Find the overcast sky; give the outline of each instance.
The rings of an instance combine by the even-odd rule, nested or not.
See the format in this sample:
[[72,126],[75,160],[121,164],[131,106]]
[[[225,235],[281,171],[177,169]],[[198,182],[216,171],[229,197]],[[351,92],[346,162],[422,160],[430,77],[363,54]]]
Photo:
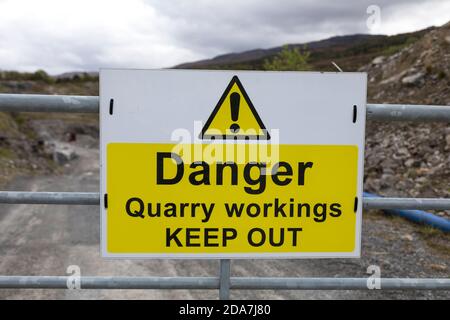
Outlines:
[[[101,67],[154,68],[168,67],[184,62],[208,58],[221,54],[259,48],[267,48],[288,43],[299,43],[326,38],[332,36],[359,33],[393,34],[417,30],[433,25],[441,25],[450,20],[450,0],[289,0],[0,0],[0,69],[28,71],[43,69],[52,74],[76,70],[96,71]],[[380,9],[380,15],[375,7],[366,8],[376,4]]]

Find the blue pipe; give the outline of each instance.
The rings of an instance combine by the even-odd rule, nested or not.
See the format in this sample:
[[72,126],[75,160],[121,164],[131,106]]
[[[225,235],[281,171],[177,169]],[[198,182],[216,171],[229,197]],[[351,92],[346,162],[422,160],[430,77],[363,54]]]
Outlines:
[[[450,220],[445,218],[439,217],[431,213],[419,210],[413,210],[391,209],[383,209],[384,212],[394,215],[402,217],[414,222],[428,225],[441,230],[445,232],[450,232]],[[380,196],[366,192],[363,192],[363,196],[369,198],[379,198]]]

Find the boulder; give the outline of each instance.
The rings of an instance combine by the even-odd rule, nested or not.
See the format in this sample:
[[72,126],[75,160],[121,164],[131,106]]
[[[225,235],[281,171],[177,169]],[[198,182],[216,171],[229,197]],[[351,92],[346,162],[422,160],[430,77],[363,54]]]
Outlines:
[[382,64],[385,60],[385,56],[379,56],[375,58],[372,61],[372,65],[377,65]]
[[417,72],[417,73],[407,76],[402,79],[402,83],[408,85],[418,85],[422,80],[424,76],[424,73],[420,72]]
[[53,151],[53,160],[59,165],[63,165],[72,160],[78,157],[78,156],[74,150],[70,146],[64,145],[56,145]]

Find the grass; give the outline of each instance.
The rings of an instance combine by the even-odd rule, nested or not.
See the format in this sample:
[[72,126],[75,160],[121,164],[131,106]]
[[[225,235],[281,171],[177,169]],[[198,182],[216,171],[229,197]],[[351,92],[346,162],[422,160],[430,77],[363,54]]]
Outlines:
[[378,236],[390,241],[398,241],[399,237],[402,233],[410,233],[424,242],[431,249],[437,253],[446,257],[450,257],[450,233],[445,232],[427,225],[414,223],[402,217],[397,216],[384,213],[383,211],[369,213],[364,215],[363,219],[374,221],[381,219],[387,219],[391,225],[391,229],[392,233],[386,234],[381,234]]
[[429,238],[442,237],[447,239],[450,240],[450,235],[447,233],[436,228],[434,228],[430,226],[424,226],[418,230],[420,234],[426,238]]
[[402,45],[396,45],[390,46],[386,48],[381,51],[381,55],[388,56],[392,55],[396,53],[405,47],[407,46],[404,44],[400,44]]
[[4,136],[10,132],[11,130],[15,131],[16,127],[14,121],[9,114],[4,113],[0,113],[0,136]]
[[0,147],[0,159],[11,159],[15,158],[15,153],[10,149],[4,147]]

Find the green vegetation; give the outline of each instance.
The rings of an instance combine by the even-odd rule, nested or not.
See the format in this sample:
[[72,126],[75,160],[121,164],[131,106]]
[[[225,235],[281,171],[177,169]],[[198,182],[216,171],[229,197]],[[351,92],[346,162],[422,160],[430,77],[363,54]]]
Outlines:
[[310,56],[310,52],[305,49],[302,53],[298,47],[294,48],[290,48],[286,45],[281,49],[283,50],[270,60],[268,59],[264,61],[263,68],[264,70],[273,71],[305,71],[311,69],[308,62]]
[[11,159],[15,158],[15,156],[14,152],[10,149],[0,147],[0,159]]
[[11,116],[10,113],[0,113],[0,137],[6,135],[4,134],[8,134],[9,136],[13,135],[14,137],[18,134],[17,125],[14,120]]
[[98,76],[86,72],[75,74],[71,77],[70,76],[65,78],[53,77],[43,70],[38,70],[34,72],[3,71],[0,71],[0,80],[15,81],[32,81],[43,82],[47,84],[62,83],[78,83],[83,82],[98,81]]
[[0,71],[0,80],[25,81],[27,80],[30,81],[46,81],[44,82],[50,81],[51,77],[44,71],[43,70],[39,70],[33,73],[28,72],[8,71]]
[[414,36],[410,36],[408,37],[395,39],[390,42],[387,43],[388,45],[383,46],[382,55],[387,55],[385,56],[391,55],[396,53],[402,49],[412,44],[417,41],[419,37]]
[[42,81],[48,84],[54,83],[55,82],[54,78],[53,78],[47,74],[44,70],[38,70],[32,74],[30,78],[30,80],[37,81]]
[[443,254],[449,254],[448,246],[450,238],[449,234],[445,232],[430,226],[425,225],[417,229],[418,233],[422,236],[424,241],[426,242],[429,247]]

